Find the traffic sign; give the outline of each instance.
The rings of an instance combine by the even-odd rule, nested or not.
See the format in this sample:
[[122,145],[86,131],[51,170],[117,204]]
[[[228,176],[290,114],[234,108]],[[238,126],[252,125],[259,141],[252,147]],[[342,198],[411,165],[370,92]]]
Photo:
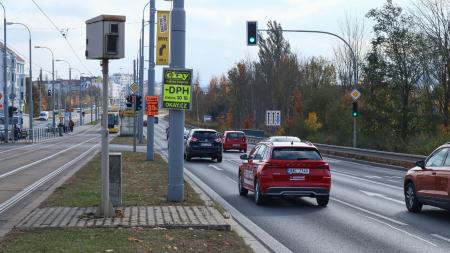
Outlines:
[[163,108],[169,109],[188,110],[191,108],[191,89],[192,73],[192,69],[177,69],[163,68],[163,99],[162,104]]
[[354,100],[356,101],[361,95],[361,93],[356,89],[354,89],[350,94],[353,99]]
[[169,65],[170,35],[170,11],[157,11],[157,34],[156,57],[156,65]]
[[130,89],[135,95],[139,90],[139,85],[135,83],[134,83],[130,85]]
[[129,110],[127,109],[123,111],[123,117],[132,117],[134,116],[134,112],[133,110]]
[[269,110],[267,111],[266,112],[266,126],[280,126],[281,124],[281,111],[277,110]]
[[158,96],[147,96],[145,97],[146,101],[146,115],[150,116],[154,116],[158,115]]

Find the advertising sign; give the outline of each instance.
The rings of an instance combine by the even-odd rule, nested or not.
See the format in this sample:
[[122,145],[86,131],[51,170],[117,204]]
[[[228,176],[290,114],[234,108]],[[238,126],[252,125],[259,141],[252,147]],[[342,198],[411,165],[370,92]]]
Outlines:
[[169,65],[170,47],[170,11],[157,11],[157,28],[156,61],[156,65]]
[[158,96],[147,96],[145,97],[146,103],[146,115],[150,116],[154,116],[158,115]]
[[163,71],[163,108],[169,109],[190,110],[191,106],[191,89],[192,73],[192,69],[174,69],[164,68]]

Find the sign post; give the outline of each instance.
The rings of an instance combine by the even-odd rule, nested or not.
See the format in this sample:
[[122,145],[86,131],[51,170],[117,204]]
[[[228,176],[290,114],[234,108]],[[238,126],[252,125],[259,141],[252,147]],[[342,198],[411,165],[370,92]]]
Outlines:
[[[356,117],[353,117],[353,143],[352,143],[354,148],[356,148],[356,138],[357,140],[356,128],[357,126]],[[350,94],[353,99],[354,103],[355,102],[360,98],[361,94],[355,87]]]

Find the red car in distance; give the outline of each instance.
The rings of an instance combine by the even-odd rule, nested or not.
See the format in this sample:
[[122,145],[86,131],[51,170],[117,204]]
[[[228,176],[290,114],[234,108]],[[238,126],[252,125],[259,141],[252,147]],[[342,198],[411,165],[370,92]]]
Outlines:
[[247,139],[245,133],[241,131],[226,131],[224,132],[223,141],[223,150],[224,152],[228,150],[238,150],[238,151],[246,153],[247,151]]
[[298,141],[281,142],[267,141],[258,143],[252,150],[249,155],[245,154],[241,155],[243,162],[239,167],[238,187],[240,196],[246,196],[249,190],[254,192],[254,201],[259,205],[263,204],[267,197],[280,197],[287,196],[308,197],[315,198],[319,206],[324,206],[328,205],[331,186],[331,175],[328,163],[324,161],[318,149],[312,144],[308,142]]

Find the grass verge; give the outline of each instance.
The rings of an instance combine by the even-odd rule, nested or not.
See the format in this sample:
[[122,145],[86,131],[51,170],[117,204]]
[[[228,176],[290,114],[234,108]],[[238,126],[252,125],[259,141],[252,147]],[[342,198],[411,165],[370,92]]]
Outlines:
[[123,253],[148,252],[182,252],[186,253],[197,252],[225,252],[244,253],[252,251],[236,233],[231,231],[213,231],[178,229],[145,229],[138,227],[136,228],[100,229],[101,228],[69,229],[57,229],[59,228],[48,229],[16,230],[6,236],[0,243],[0,251],[5,253],[22,252],[119,252]]
[[[110,143],[111,144],[129,145],[133,145],[133,137],[122,137],[118,136],[114,138]],[[139,144],[138,140],[136,140],[136,144],[139,145],[146,145],[147,141],[144,137],[144,142],[143,144]]]
[[[182,203],[168,202],[166,199],[168,179],[167,164],[160,156],[155,154],[155,161],[146,161],[146,157],[145,153],[122,152],[123,164],[122,177],[123,193],[123,206],[147,206],[188,205],[204,205],[204,203],[195,192],[189,184],[185,183],[185,201]],[[57,188],[51,196],[41,204],[41,207],[63,206],[72,207],[97,206],[100,202],[101,194],[101,166],[100,155],[96,155],[93,159],[61,186]]]

